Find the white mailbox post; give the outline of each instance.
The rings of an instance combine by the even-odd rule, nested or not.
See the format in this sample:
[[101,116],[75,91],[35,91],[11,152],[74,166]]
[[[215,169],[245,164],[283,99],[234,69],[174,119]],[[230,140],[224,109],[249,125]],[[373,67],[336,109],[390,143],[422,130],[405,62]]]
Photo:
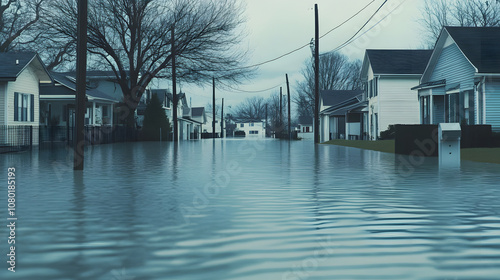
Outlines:
[[460,166],[460,146],[461,132],[461,128],[459,123],[439,123],[438,141],[438,145],[439,161],[440,166],[453,167]]

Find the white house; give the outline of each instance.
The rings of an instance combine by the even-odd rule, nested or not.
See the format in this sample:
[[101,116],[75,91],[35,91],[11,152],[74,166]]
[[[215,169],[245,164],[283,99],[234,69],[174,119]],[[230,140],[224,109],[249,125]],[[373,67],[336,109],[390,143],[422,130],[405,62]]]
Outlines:
[[478,124],[488,124],[492,126],[493,131],[500,132],[500,27],[444,27],[438,39],[431,57],[419,82],[413,89],[417,91],[420,104],[420,120],[422,124],[457,123],[473,125]]
[[361,72],[361,78],[364,84],[365,96],[368,101],[368,111],[367,130],[370,139],[375,140],[380,136],[380,132],[388,129],[389,125],[402,124],[420,124],[419,104],[417,95],[418,94],[410,89],[418,84],[432,53],[432,50],[367,50],[365,55]]
[[[207,115],[206,113],[206,122],[204,126],[203,127],[203,133],[207,135],[210,138],[212,134],[213,129],[212,125],[213,115],[212,113],[208,113]],[[215,131],[216,137],[221,137],[221,123],[220,116],[216,114],[215,127]],[[226,135],[226,129],[227,125],[226,120],[223,120],[223,132],[224,138]]]
[[298,122],[298,137],[302,139],[314,139],[313,126],[313,117],[309,116],[300,116]]
[[323,142],[334,139],[350,139],[355,140],[364,139],[366,118],[366,102],[363,98],[363,90],[322,90],[320,97],[320,142]]
[[266,137],[266,133],[265,129],[266,129],[264,120],[237,120],[236,122],[235,135],[237,135],[238,131],[243,132],[245,133],[245,137],[250,138],[264,138]]
[[[40,125],[64,126],[75,127],[75,107],[76,85],[76,79],[72,76],[64,75],[66,74],[52,72],[53,83],[49,84],[44,84],[40,86]],[[85,117],[85,125],[100,126],[113,124],[113,116],[114,104],[119,103],[115,99],[99,90],[89,87],[86,92],[87,107]]]
[[[21,142],[26,138],[29,137],[22,128],[32,128],[31,134],[32,138],[28,139],[34,145],[38,145],[39,109],[39,90],[40,84],[47,83],[51,83],[51,78],[39,56],[35,53],[29,52],[10,52],[6,53],[0,53],[0,126],[4,126],[0,133],[0,145],[10,145]],[[17,126],[17,135],[13,135],[14,131],[10,128]]]
[[321,101],[323,110],[320,113],[320,141],[323,142],[334,139],[362,140],[366,138],[367,104],[368,103],[364,98],[362,90],[325,90],[321,92]]

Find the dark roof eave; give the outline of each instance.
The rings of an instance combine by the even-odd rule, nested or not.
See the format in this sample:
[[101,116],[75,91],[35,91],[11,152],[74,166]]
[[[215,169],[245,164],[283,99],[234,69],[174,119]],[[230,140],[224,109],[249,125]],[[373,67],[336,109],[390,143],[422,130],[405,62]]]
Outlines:
[[440,86],[446,85],[446,80],[444,79],[442,80],[429,82],[421,84],[410,89],[413,90],[417,90],[425,88],[439,87]]

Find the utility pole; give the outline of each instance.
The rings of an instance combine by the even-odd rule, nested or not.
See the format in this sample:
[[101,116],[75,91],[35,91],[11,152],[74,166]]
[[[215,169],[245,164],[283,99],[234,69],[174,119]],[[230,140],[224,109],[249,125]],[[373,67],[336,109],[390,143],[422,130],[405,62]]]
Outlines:
[[318,8],[318,4],[315,4],[315,48],[314,52],[315,80],[315,92],[314,123],[314,141],[316,144],[320,142],[319,135],[319,23]]
[[178,124],[177,115],[178,103],[176,89],[176,59],[175,38],[175,34],[174,32],[175,26],[173,26],[171,32],[171,39],[172,61],[172,81],[173,91],[172,95],[173,109],[173,142],[177,142],[178,140]]
[[86,107],[86,78],[87,56],[87,28],[88,6],[88,0],[78,0],[77,39],[77,63],[76,92],[76,135],[74,145],[74,170],[84,170],[85,128],[84,124]]
[[286,74],[287,93],[288,103],[288,128],[289,140],[293,139],[292,138],[291,127],[291,107],[290,100],[291,102],[290,95],[290,90],[289,83],[288,74]]
[[282,87],[280,87],[280,94],[279,103],[280,101],[279,108],[279,133],[280,139],[281,139],[283,127],[282,124],[282,118],[283,120],[282,113]]
[[224,113],[223,115],[224,109],[224,98],[222,98],[221,115],[221,138],[224,138]]
[[268,105],[266,102],[265,107],[265,133],[266,133],[265,137],[267,136],[268,126]]
[[212,138],[216,138],[215,128],[216,126],[216,116],[215,93],[215,78],[213,78],[213,100],[212,109],[213,113],[212,130],[213,128]]

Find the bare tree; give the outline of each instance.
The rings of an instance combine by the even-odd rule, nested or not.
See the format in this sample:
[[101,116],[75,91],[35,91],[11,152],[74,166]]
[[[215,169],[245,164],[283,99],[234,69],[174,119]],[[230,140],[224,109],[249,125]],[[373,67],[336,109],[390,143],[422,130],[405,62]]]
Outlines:
[[0,52],[7,52],[16,49],[23,49],[23,46],[34,42],[40,34],[34,31],[41,17],[43,6],[47,1],[43,0],[2,0],[0,3]]
[[235,118],[243,120],[260,120],[265,118],[265,112],[266,102],[264,98],[255,96],[247,98],[241,103],[236,107],[232,114]]
[[500,26],[500,0],[425,0],[420,21],[426,37],[426,44],[432,48],[439,35],[443,26],[485,27],[494,26]]
[[281,99],[281,113],[280,110],[280,96],[279,92],[273,94],[267,99],[268,109],[268,121],[269,129],[275,133],[275,137],[282,137],[287,128],[288,121],[287,106],[287,98],[284,94]]
[[[103,62],[105,67],[114,72],[123,94],[123,105],[129,117],[134,112],[146,86],[155,78],[169,78],[172,58],[172,49],[171,30],[175,32],[175,52],[179,79],[188,82],[203,83],[214,76],[218,79],[237,80],[249,72],[240,67],[245,54],[234,47],[243,39],[239,29],[243,22],[242,16],[243,8],[231,0],[210,1],[198,0],[103,0],[89,2],[88,48],[92,59]],[[51,28],[76,42],[76,21],[77,13],[75,0],[58,0],[51,14]]]
[[[348,57],[337,52],[321,54],[319,62],[319,73],[320,90],[352,90],[361,88],[361,82],[359,74],[362,64],[360,60],[350,61]],[[304,81],[297,83],[296,93],[293,98],[293,102],[297,104],[299,116],[312,116],[314,111],[314,69],[312,61],[307,59],[305,66],[302,70]]]

